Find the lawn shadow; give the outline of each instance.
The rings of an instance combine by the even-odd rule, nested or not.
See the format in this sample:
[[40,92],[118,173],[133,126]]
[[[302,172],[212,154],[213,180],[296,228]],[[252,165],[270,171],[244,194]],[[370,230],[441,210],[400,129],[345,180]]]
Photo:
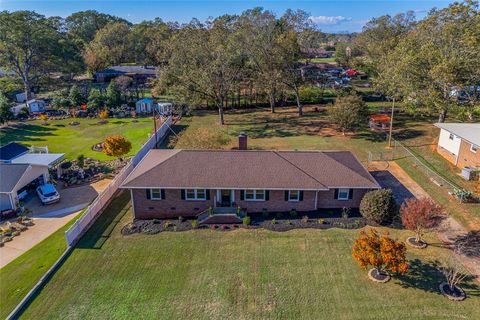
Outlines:
[[[436,260],[427,262],[424,262],[419,259],[415,259],[410,262],[409,269],[406,274],[395,276],[396,283],[405,288],[413,288],[422,290],[426,292],[439,294],[440,296],[439,285],[446,280],[445,279],[441,271],[441,266],[440,262]],[[475,296],[480,296],[480,289],[476,284],[473,276],[469,275],[461,282],[460,286],[468,295]]]
[[18,124],[13,126],[0,129],[0,135],[2,143],[6,143],[14,141],[20,142],[25,141],[44,141],[46,140],[39,137],[52,136],[57,135],[52,132],[58,130],[58,129],[50,127],[30,124]]
[[118,196],[113,198],[109,205],[103,210],[93,225],[88,231],[80,240],[75,247],[75,249],[100,249],[110,236],[116,226],[125,214],[130,211],[130,195],[128,192],[122,191]]

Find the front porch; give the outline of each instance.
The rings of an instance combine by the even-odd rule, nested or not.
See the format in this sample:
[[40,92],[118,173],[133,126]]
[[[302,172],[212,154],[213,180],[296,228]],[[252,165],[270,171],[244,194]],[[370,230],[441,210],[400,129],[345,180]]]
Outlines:
[[246,215],[246,211],[233,207],[216,207],[214,208],[210,208],[200,213],[197,217],[199,224],[242,224],[242,218]]

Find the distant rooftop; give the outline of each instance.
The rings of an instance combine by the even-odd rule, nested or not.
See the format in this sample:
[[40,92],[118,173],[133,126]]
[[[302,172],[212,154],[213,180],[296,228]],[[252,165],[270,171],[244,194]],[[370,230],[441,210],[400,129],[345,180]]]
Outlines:
[[1,147],[0,148],[0,160],[3,161],[9,161],[14,158],[26,153],[29,151],[29,148],[21,144],[15,142],[11,142]]
[[439,128],[443,129],[463,139],[480,147],[480,123],[436,123],[435,126]]
[[156,73],[156,67],[154,66],[112,66],[105,69],[99,71],[96,73],[113,74],[136,74],[155,75]]

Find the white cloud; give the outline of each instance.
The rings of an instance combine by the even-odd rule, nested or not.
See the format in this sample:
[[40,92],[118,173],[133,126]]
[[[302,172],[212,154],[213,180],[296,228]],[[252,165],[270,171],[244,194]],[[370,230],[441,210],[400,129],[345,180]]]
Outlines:
[[335,25],[339,24],[343,22],[349,21],[353,18],[341,16],[312,16],[308,18],[313,22],[313,23],[321,25]]

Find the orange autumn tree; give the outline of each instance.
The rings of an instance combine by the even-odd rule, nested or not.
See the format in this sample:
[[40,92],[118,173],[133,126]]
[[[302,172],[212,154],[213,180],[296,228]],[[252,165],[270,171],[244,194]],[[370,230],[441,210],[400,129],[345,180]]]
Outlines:
[[404,274],[408,269],[408,264],[406,258],[406,248],[404,244],[389,237],[388,232],[380,234],[374,229],[370,229],[368,233],[362,230],[359,237],[355,242],[353,247],[352,256],[364,270],[369,266],[371,266],[379,272],[386,270],[391,272]]
[[128,153],[132,147],[131,142],[127,140],[124,136],[120,135],[111,135],[106,138],[104,142],[104,147],[103,151],[106,155],[115,157],[119,157],[121,161],[122,160],[120,157]]

